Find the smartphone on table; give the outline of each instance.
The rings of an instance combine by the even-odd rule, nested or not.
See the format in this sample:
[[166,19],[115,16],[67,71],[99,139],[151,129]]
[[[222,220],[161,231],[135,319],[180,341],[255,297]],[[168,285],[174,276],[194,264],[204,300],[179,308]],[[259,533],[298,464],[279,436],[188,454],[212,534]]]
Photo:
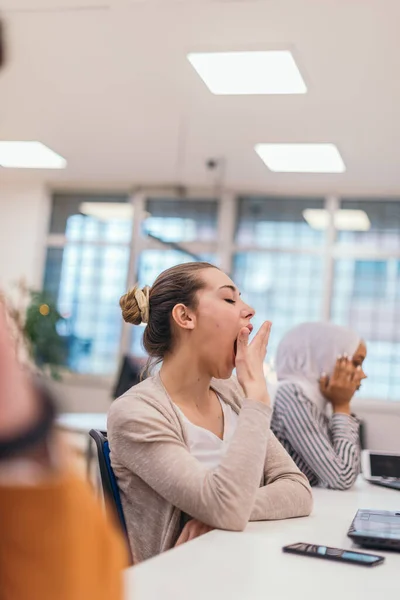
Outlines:
[[349,563],[369,567],[376,566],[382,564],[385,559],[385,557],[373,554],[324,546],[306,543],[297,543],[283,547],[283,552],[303,555],[317,558]]

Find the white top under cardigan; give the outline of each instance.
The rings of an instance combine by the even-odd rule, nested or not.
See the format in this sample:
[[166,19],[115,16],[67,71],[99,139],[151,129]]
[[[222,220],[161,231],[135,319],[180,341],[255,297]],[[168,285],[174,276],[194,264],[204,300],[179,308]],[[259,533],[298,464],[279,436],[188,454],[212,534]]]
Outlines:
[[223,440],[210,431],[194,424],[188,419],[177,405],[175,405],[185,423],[186,431],[190,453],[208,469],[212,470],[218,466],[228,447],[236,428],[238,416],[233,409],[218,397],[223,414],[224,424]]

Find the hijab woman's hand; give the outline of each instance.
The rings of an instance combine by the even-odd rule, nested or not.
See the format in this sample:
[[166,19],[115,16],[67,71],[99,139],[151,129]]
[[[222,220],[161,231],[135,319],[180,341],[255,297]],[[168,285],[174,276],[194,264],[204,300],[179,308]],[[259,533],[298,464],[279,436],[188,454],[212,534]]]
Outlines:
[[359,386],[363,373],[361,367],[355,367],[349,357],[344,356],[338,358],[333,373],[330,377],[323,374],[319,382],[320,391],[328,401],[332,404],[334,412],[338,412],[350,414],[350,402]]

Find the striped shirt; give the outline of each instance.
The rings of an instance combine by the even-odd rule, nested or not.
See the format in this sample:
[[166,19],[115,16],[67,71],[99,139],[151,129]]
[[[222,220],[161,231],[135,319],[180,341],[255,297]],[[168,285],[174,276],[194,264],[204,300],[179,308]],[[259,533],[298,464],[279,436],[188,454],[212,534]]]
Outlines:
[[279,387],[274,402],[271,429],[300,469],[308,478],[311,485],[320,485],[328,488],[345,490],[350,488],[354,483],[360,471],[360,457],[361,453],[359,433],[359,421],[354,416],[338,413],[333,414],[330,418],[321,412],[315,404],[308,399],[301,387],[296,384],[287,383]]

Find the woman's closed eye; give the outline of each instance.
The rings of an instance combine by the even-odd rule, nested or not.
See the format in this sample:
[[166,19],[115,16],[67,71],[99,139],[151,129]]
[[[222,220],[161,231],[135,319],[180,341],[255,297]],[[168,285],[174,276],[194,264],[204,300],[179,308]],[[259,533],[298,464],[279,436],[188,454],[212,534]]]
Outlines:
[[225,302],[227,302],[231,304],[235,304],[235,300],[231,299],[225,299]]

